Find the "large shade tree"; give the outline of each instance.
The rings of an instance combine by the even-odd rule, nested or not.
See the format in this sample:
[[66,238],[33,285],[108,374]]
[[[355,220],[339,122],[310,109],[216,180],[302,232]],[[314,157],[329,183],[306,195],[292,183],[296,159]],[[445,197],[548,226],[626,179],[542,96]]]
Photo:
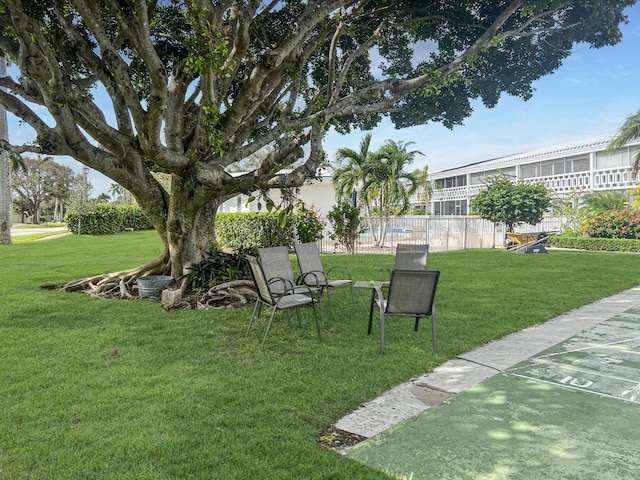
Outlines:
[[[438,121],[450,127],[459,123],[472,112],[469,99],[480,98],[488,107],[496,104],[502,92],[528,99],[533,93],[532,82],[558,68],[578,41],[598,48],[620,41],[619,24],[626,20],[622,10],[636,0],[541,1],[313,0],[0,0],[0,48],[18,67],[20,76],[0,78],[0,104],[36,131],[35,143],[2,146],[16,153],[31,152],[46,155],[68,155],[111,178],[133,194],[167,247],[164,255],[135,271],[112,274],[104,283],[147,273],[169,272],[178,277],[190,263],[198,261],[214,237],[214,214],[220,203],[236,194],[271,188],[296,186],[313,176],[324,157],[321,139],[331,126],[341,132],[372,127],[387,113],[398,128]],[[259,166],[242,175],[229,175],[228,168],[266,147],[269,151]],[[162,171],[172,179],[168,190],[153,174]]]

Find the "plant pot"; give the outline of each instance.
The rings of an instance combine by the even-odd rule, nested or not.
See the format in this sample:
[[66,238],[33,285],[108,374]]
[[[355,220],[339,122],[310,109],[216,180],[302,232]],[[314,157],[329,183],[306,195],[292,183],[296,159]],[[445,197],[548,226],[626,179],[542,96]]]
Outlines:
[[173,276],[159,275],[153,275],[149,276],[141,277],[137,279],[138,291],[138,296],[145,298],[159,298],[161,293],[162,289],[174,281]]

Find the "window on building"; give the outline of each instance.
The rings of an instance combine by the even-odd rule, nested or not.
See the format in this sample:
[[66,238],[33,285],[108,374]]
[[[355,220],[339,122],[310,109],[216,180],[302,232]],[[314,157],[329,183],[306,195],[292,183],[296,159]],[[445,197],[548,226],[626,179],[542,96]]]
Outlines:
[[456,186],[460,187],[465,186],[466,186],[467,182],[467,178],[466,175],[461,175],[456,177]]
[[445,201],[444,204],[444,212],[442,212],[446,215],[456,215],[456,201]]
[[474,185],[483,184],[484,172],[479,172],[477,173],[472,173],[470,176],[470,181],[471,185]]
[[587,171],[589,170],[589,156],[583,156],[581,157],[575,157],[567,158],[565,163],[567,167],[567,173],[573,173]]
[[628,149],[622,149],[612,153],[602,152],[596,152],[596,169],[605,169],[616,168],[628,165]]
[[524,165],[520,168],[522,178],[532,178],[540,176],[540,166],[539,162],[534,164]]
[[560,160],[553,163],[553,174],[556,175],[560,175],[565,173],[565,165],[564,160]]

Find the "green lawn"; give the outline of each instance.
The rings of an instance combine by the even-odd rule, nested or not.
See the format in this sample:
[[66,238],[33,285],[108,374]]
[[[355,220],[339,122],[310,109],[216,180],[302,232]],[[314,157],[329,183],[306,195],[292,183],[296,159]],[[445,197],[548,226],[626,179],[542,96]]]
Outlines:
[[[415,335],[412,319],[389,318],[386,328],[386,356],[380,356],[378,330],[366,336],[368,291],[355,290],[355,303],[344,288],[333,295],[334,316],[323,321],[323,343],[319,343],[310,317],[304,314],[302,328],[288,327],[284,313],[277,316],[263,352],[259,347],[267,318],[264,314],[245,339],[251,309],[163,312],[159,303],[144,301],[115,301],[40,289],[41,284],[54,283],[135,266],[151,259],[163,250],[153,232],[135,232],[105,237],[68,236],[44,241],[0,246],[0,348],[0,478],[77,479],[381,479],[389,476],[340,456],[315,441],[319,432],[363,403],[461,353],[509,333],[543,321],[594,300],[640,284],[640,255],[584,252],[551,251],[549,255],[526,255],[500,250],[477,250],[429,254],[429,266],[442,271],[437,297],[440,352],[433,356],[428,320]],[[326,255],[325,266],[347,265],[356,279],[378,278],[378,269],[394,265],[391,255]]]

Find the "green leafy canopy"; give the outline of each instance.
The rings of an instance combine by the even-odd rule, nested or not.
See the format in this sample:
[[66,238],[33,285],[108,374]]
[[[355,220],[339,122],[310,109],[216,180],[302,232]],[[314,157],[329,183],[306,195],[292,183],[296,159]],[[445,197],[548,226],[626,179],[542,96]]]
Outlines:
[[485,178],[486,188],[476,195],[472,201],[472,207],[473,213],[478,215],[484,219],[497,223],[504,223],[509,231],[513,231],[514,226],[523,223],[534,225],[540,222],[545,212],[551,205],[551,195],[544,185],[540,183],[531,184],[521,181],[516,183],[514,178],[503,173]]

